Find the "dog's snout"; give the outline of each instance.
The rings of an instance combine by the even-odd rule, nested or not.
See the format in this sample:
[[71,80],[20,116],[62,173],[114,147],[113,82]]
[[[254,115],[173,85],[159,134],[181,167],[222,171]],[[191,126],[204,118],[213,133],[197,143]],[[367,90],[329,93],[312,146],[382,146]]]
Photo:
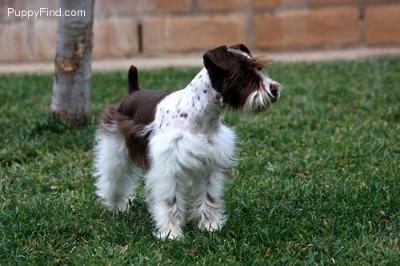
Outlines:
[[271,84],[270,87],[270,89],[272,96],[277,97],[278,95],[279,88],[278,85],[274,84]]
[[270,86],[270,91],[272,98],[272,102],[278,101],[277,100],[279,97],[279,93],[280,87],[279,85],[275,83],[271,83]]

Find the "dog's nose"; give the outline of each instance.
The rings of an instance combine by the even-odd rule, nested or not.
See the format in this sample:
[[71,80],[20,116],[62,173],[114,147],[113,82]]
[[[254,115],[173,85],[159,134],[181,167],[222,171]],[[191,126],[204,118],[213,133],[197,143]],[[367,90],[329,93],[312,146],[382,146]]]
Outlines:
[[277,101],[277,100],[279,96],[279,89],[280,89],[278,84],[271,83],[270,86],[270,92],[272,97],[271,101],[273,102]]

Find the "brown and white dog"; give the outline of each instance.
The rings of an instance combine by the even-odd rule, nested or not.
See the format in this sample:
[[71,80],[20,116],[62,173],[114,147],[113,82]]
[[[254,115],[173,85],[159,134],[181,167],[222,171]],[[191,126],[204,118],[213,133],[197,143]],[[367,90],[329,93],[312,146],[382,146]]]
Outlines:
[[[234,160],[236,137],[234,131],[223,124],[220,118],[225,105],[237,110],[258,112],[266,109],[279,98],[280,84],[262,74],[261,70],[269,62],[253,56],[243,44],[228,47],[223,46],[207,51],[203,57],[205,67],[195,77],[186,88],[170,93],[140,90],[136,68],[132,66],[129,71],[129,94],[117,108],[111,108],[104,113],[96,136],[94,173],[97,178],[97,194],[110,210],[126,211],[129,206],[129,201],[134,195],[142,169],[145,169],[144,178],[149,208],[156,225],[156,236],[162,239],[169,238],[173,239],[182,236],[182,227],[187,219],[195,222],[199,228],[212,231],[220,229],[226,220],[222,198],[226,178],[225,173],[232,167]],[[186,205],[187,190],[191,191],[191,205]]]

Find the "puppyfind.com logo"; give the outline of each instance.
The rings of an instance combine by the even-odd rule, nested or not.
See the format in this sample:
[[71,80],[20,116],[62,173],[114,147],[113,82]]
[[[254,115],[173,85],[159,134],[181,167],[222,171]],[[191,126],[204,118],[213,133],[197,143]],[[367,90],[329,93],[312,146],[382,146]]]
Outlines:
[[59,17],[63,16],[70,17],[68,16],[77,17],[82,17],[86,16],[86,14],[85,10],[64,9],[60,8],[56,9],[40,8],[35,10],[33,9],[21,9],[7,8],[7,14],[10,18],[10,16],[18,17],[22,19],[26,18],[27,19],[37,19],[40,17]]

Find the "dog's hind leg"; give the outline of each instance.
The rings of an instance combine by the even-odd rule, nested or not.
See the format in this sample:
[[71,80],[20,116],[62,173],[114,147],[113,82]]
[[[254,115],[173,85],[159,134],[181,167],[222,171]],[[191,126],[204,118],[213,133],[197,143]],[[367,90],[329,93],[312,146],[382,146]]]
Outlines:
[[94,174],[97,178],[96,185],[97,190],[96,193],[102,200],[104,205],[109,209],[113,211],[125,211],[128,209],[129,201],[133,196],[139,179],[139,169],[135,167],[128,154],[124,138],[115,132],[103,132],[99,130],[96,137],[94,165]]

